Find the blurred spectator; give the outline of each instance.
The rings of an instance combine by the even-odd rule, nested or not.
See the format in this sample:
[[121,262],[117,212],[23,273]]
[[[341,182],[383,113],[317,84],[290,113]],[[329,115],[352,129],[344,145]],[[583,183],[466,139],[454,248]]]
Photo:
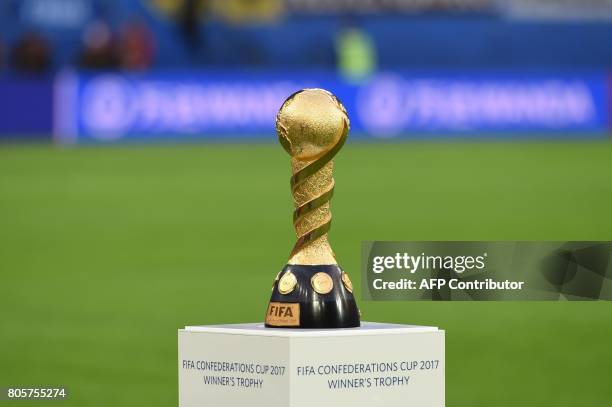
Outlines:
[[155,50],[154,40],[153,36],[147,26],[142,21],[134,20],[124,25],[122,29],[119,41],[120,46],[119,51],[119,56],[121,67],[128,70],[144,70],[150,68],[153,62]]
[[91,69],[113,69],[119,66],[116,47],[111,29],[108,23],[98,20],[91,23],[85,28],[82,40],[83,42],[83,48],[79,60],[79,64],[82,68]]
[[352,22],[347,22],[337,35],[336,42],[336,48],[338,67],[340,73],[346,80],[357,82],[365,79],[376,70],[377,60],[375,45],[369,34],[360,28]]
[[15,70],[26,73],[43,73],[49,70],[51,63],[51,49],[49,44],[45,38],[38,34],[33,32],[29,32],[22,36],[15,45],[12,52],[12,65]]
[[185,0],[176,17],[176,20],[188,49],[189,49],[193,60],[201,51],[205,43],[200,30],[200,19],[209,12],[209,0]]

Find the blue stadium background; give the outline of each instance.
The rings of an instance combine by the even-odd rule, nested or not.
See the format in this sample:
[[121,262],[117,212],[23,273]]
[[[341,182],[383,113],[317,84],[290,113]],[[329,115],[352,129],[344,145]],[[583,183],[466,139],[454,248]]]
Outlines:
[[[272,131],[273,113],[287,92],[305,86],[324,86],[337,93],[350,110],[355,133],[362,136],[403,137],[470,137],[507,136],[605,137],[609,122],[608,83],[607,72],[612,63],[612,28],[608,1],[588,9],[567,7],[568,2],[550,1],[553,12],[541,13],[537,2],[523,1],[518,8],[512,0],[441,2],[392,2],[388,4],[406,4],[406,8],[354,6],[354,2],[335,2],[318,1],[258,1],[260,7],[248,7],[238,0],[235,8],[218,6],[221,2],[191,2],[197,11],[197,20],[185,26],[179,12],[190,1],[9,0],[0,5],[0,50],[0,108],[4,112],[0,132],[6,137],[49,137],[52,133],[61,142],[236,137],[255,139]],[[84,69],[77,63],[87,27],[102,20],[115,35],[123,26],[136,23],[145,26],[155,49],[145,69]],[[375,51],[375,66],[370,74],[356,82],[338,72],[338,37],[347,26],[365,32]],[[11,66],[11,47],[31,32],[45,38],[52,54],[47,69],[34,75],[21,73]],[[178,97],[184,102],[183,121],[160,118],[160,105],[175,106]],[[364,112],[394,112],[395,118],[366,117],[359,111],[365,97],[372,106],[362,107]],[[207,98],[211,87],[218,86],[215,103],[199,104],[192,98]],[[453,95],[450,105],[443,103],[435,114],[430,104],[440,104],[445,94]],[[256,93],[267,88],[268,99],[258,107]],[[243,114],[215,116],[223,107]],[[191,89],[191,99],[179,90]],[[234,105],[242,97],[244,106]]]

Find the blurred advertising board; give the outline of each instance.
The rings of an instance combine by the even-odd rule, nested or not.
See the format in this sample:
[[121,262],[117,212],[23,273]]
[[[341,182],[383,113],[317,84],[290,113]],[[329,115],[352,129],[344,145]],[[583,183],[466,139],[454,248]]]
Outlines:
[[156,73],[129,76],[118,74],[93,75],[64,73],[58,77],[55,92],[55,137],[61,143],[196,139],[220,140],[239,139],[269,139],[274,137],[275,115],[285,98],[297,90],[307,87],[323,87],[335,93],[345,105],[350,117],[353,137],[395,138],[463,138],[510,137],[589,138],[604,137],[609,125],[606,75],[464,75],[433,75],[382,73],[362,83],[349,83],[332,74],[299,74],[287,75],[270,73],[248,74],[207,72],[190,74]]
[[53,80],[49,78],[38,78],[3,76],[0,80],[0,138],[49,138],[53,128]]

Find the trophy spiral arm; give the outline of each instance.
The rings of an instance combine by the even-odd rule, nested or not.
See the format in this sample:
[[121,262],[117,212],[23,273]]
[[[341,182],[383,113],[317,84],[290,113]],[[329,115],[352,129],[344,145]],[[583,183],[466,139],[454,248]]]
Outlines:
[[[306,217],[329,202],[333,196],[335,184],[333,178],[327,184],[324,191],[297,206],[293,213],[293,221],[298,238],[291,252],[290,257],[291,258],[301,251],[308,245],[327,234],[331,226],[331,214],[325,219],[315,220],[318,224],[306,231],[299,230],[299,222]],[[345,120],[341,136],[337,143],[326,153],[322,156],[294,173],[290,181],[292,193],[296,202],[299,200],[296,196],[299,189],[309,177],[316,176],[318,172],[331,162],[334,157],[342,147],[346,140],[348,132],[348,124]],[[284,131],[282,124],[279,128],[279,133]],[[281,136],[281,140],[286,139]]]

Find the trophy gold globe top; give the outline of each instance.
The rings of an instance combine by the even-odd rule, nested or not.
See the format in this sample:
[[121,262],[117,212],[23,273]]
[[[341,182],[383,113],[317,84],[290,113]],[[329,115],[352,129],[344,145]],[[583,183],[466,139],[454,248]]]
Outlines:
[[280,143],[292,158],[302,161],[314,161],[330,151],[348,133],[349,121],[346,111],[340,102],[328,91],[321,89],[305,89],[290,96],[284,103],[278,113],[276,123],[276,127]]

